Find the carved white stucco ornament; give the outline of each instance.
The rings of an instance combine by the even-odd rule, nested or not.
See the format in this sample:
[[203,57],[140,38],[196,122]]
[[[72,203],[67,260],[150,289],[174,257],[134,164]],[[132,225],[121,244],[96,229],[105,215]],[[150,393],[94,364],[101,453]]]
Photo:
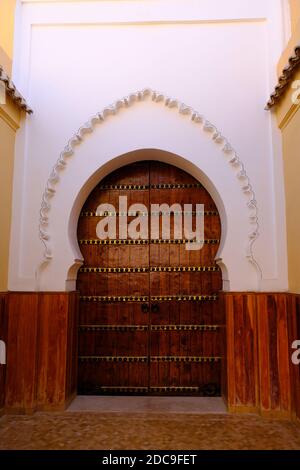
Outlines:
[[250,232],[248,238],[245,256],[260,270],[258,265],[253,256],[253,245],[259,235],[258,211],[258,207],[254,191],[244,165],[231,145],[228,141],[218,130],[213,124],[191,107],[183,103],[176,99],[166,96],[162,93],[147,88],[127,96],[106,107],[100,112],[91,117],[71,138],[61,153],[50,174],[42,197],[39,225],[39,236],[45,248],[43,263],[51,260],[53,256],[51,244],[51,237],[47,230],[49,223],[51,208],[51,200],[55,195],[55,186],[61,176],[59,174],[61,169],[66,167],[68,158],[74,154],[75,147],[83,141],[85,134],[91,133],[97,125],[104,122],[107,116],[113,116],[117,115],[119,109],[128,107],[136,102],[145,100],[149,97],[156,103],[164,103],[167,108],[177,108],[179,114],[185,117],[189,115],[192,122],[199,125],[203,131],[207,133],[228,159],[228,163],[236,170],[236,176],[241,185],[241,191],[249,198],[246,207],[249,212],[249,218]]

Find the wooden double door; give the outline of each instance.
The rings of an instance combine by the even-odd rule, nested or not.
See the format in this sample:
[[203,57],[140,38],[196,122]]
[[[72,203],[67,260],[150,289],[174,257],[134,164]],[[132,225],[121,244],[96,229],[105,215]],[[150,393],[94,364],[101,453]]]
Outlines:
[[[82,210],[78,226],[78,238],[85,262],[78,275],[77,287],[80,292],[79,360],[78,393],[83,394],[149,394],[220,395],[224,317],[218,299],[218,293],[222,287],[221,273],[215,262],[215,256],[219,245],[221,230],[219,214],[212,198],[203,186],[191,176],[176,167],[156,161],[143,161],[126,166],[111,174],[98,184],[88,198]],[[174,213],[170,218],[171,222],[170,239],[151,239],[150,218],[158,214],[151,213],[153,204],[175,204],[193,204],[193,217],[197,204],[204,204],[205,242],[202,250],[192,251],[186,249],[186,240],[174,238]],[[149,236],[138,240],[120,239],[118,224],[120,217],[128,216],[128,224],[137,218],[119,210],[119,196],[127,196],[128,210],[132,204],[143,204],[148,210]],[[97,211],[99,205],[108,203],[114,208],[102,216],[115,217],[116,229],[115,239],[99,239],[96,235],[97,225],[102,219]],[[140,212],[141,217],[147,215]]]

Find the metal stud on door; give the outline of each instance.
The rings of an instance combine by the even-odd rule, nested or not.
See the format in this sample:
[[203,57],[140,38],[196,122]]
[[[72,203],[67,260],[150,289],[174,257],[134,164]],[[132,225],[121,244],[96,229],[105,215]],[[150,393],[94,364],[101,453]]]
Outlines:
[[[84,266],[79,270],[77,287],[80,292],[79,363],[78,389],[81,394],[154,394],[215,395],[220,393],[224,322],[218,299],[218,292],[221,288],[221,273],[215,261],[221,235],[220,219],[214,202],[203,186],[189,175],[175,167],[158,162],[145,161],[124,167],[105,178],[89,196],[82,210],[78,226],[78,237],[84,260]],[[167,204],[171,207],[173,203],[204,204],[205,236],[203,249],[199,251],[187,251],[186,246],[192,240],[175,238],[171,233],[169,239],[164,239],[161,232],[158,238],[153,238],[150,230],[147,238],[134,240],[119,238],[119,232],[114,239],[99,240],[96,235],[96,226],[100,219],[96,211],[100,204],[108,203],[116,208],[105,213],[106,217],[114,217],[118,225],[120,217],[127,216],[130,223],[134,218],[129,210],[123,213],[118,207],[119,196],[127,196],[130,205],[137,203],[142,204],[148,209],[139,213],[141,217],[160,215],[152,209],[152,204]],[[173,212],[163,210],[160,216],[170,216],[171,228],[175,225]],[[195,218],[196,213],[194,209],[188,212]]]

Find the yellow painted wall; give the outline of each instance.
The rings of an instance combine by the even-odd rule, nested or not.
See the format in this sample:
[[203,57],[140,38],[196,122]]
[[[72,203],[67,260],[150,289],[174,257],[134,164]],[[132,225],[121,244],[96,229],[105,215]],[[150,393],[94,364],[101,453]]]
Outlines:
[[289,288],[291,292],[300,293],[300,186],[299,182],[300,168],[300,106],[293,118],[283,130],[283,147],[285,175],[286,197],[287,221],[288,256],[289,264]]
[[295,31],[296,28],[300,19],[300,1],[298,0],[290,0],[291,19],[292,30]]
[[[0,241],[0,291],[7,291],[8,266],[9,246],[11,218],[12,198],[13,167],[14,159],[15,134],[20,122],[20,110],[8,96],[5,104],[0,106],[0,160],[1,164],[0,173],[0,218],[1,222]],[[0,0],[0,63],[8,74],[11,74],[13,47],[14,13],[16,0]]]
[[[300,105],[293,104],[292,97],[294,90],[290,87],[277,107],[276,112],[279,126],[282,131],[284,168],[286,203],[288,254],[289,276],[289,291],[300,294],[300,186],[299,182],[300,168]],[[300,41],[300,0],[290,0],[291,11],[292,35],[287,47],[279,61],[278,68],[278,73],[281,74],[284,66],[288,64],[288,59],[293,52],[294,48]],[[293,78],[293,80],[300,80],[300,69]]]
[[14,19],[16,0],[0,0],[0,63],[5,69],[8,74],[12,73],[11,72],[11,66],[13,54],[13,46],[14,24]]
[[0,292],[7,291],[8,266],[9,246],[11,220],[12,198],[13,165],[14,161],[15,134],[20,120],[20,112],[13,101],[8,98],[6,104],[0,106],[0,160],[1,164],[0,177],[0,218],[1,222],[0,245]]

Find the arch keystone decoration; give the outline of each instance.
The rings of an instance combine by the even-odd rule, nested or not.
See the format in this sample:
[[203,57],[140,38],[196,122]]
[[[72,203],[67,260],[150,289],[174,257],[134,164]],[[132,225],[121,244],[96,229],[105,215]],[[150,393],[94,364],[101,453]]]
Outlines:
[[189,117],[193,124],[199,125],[203,132],[207,133],[215,144],[220,147],[221,152],[227,159],[228,164],[235,170],[236,177],[239,181],[242,193],[248,198],[245,207],[249,212],[248,220],[250,228],[247,242],[245,255],[250,262],[254,264],[260,274],[262,273],[253,255],[253,246],[259,235],[258,206],[255,194],[249,177],[243,163],[230,143],[219,131],[216,126],[209,121],[204,116],[194,109],[176,99],[169,97],[162,93],[146,87],[146,89],[132,93],[127,96],[104,108],[93,116],[79,128],[77,132],[72,136],[64,148],[54,166],[48,178],[42,197],[40,212],[39,227],[39,237],[44,246],[43,260],[41,261],[41,265],[51,261],[53,257],[53,253],[51,245],[51,235],[48,231],[51,211],[51,198],[55,197],[56,190],[55,186],[60,179],[60,170],[66,168],[68,159],[74,154],[76,147],[82,143],[85,135],[93,132],[96,126],[102,123],[110,116],[116,116],[120,109],[130,107],[136,103],[150,99],[155,103],[163,104],[170,109],[176,108],[179,114],[185,117]]

